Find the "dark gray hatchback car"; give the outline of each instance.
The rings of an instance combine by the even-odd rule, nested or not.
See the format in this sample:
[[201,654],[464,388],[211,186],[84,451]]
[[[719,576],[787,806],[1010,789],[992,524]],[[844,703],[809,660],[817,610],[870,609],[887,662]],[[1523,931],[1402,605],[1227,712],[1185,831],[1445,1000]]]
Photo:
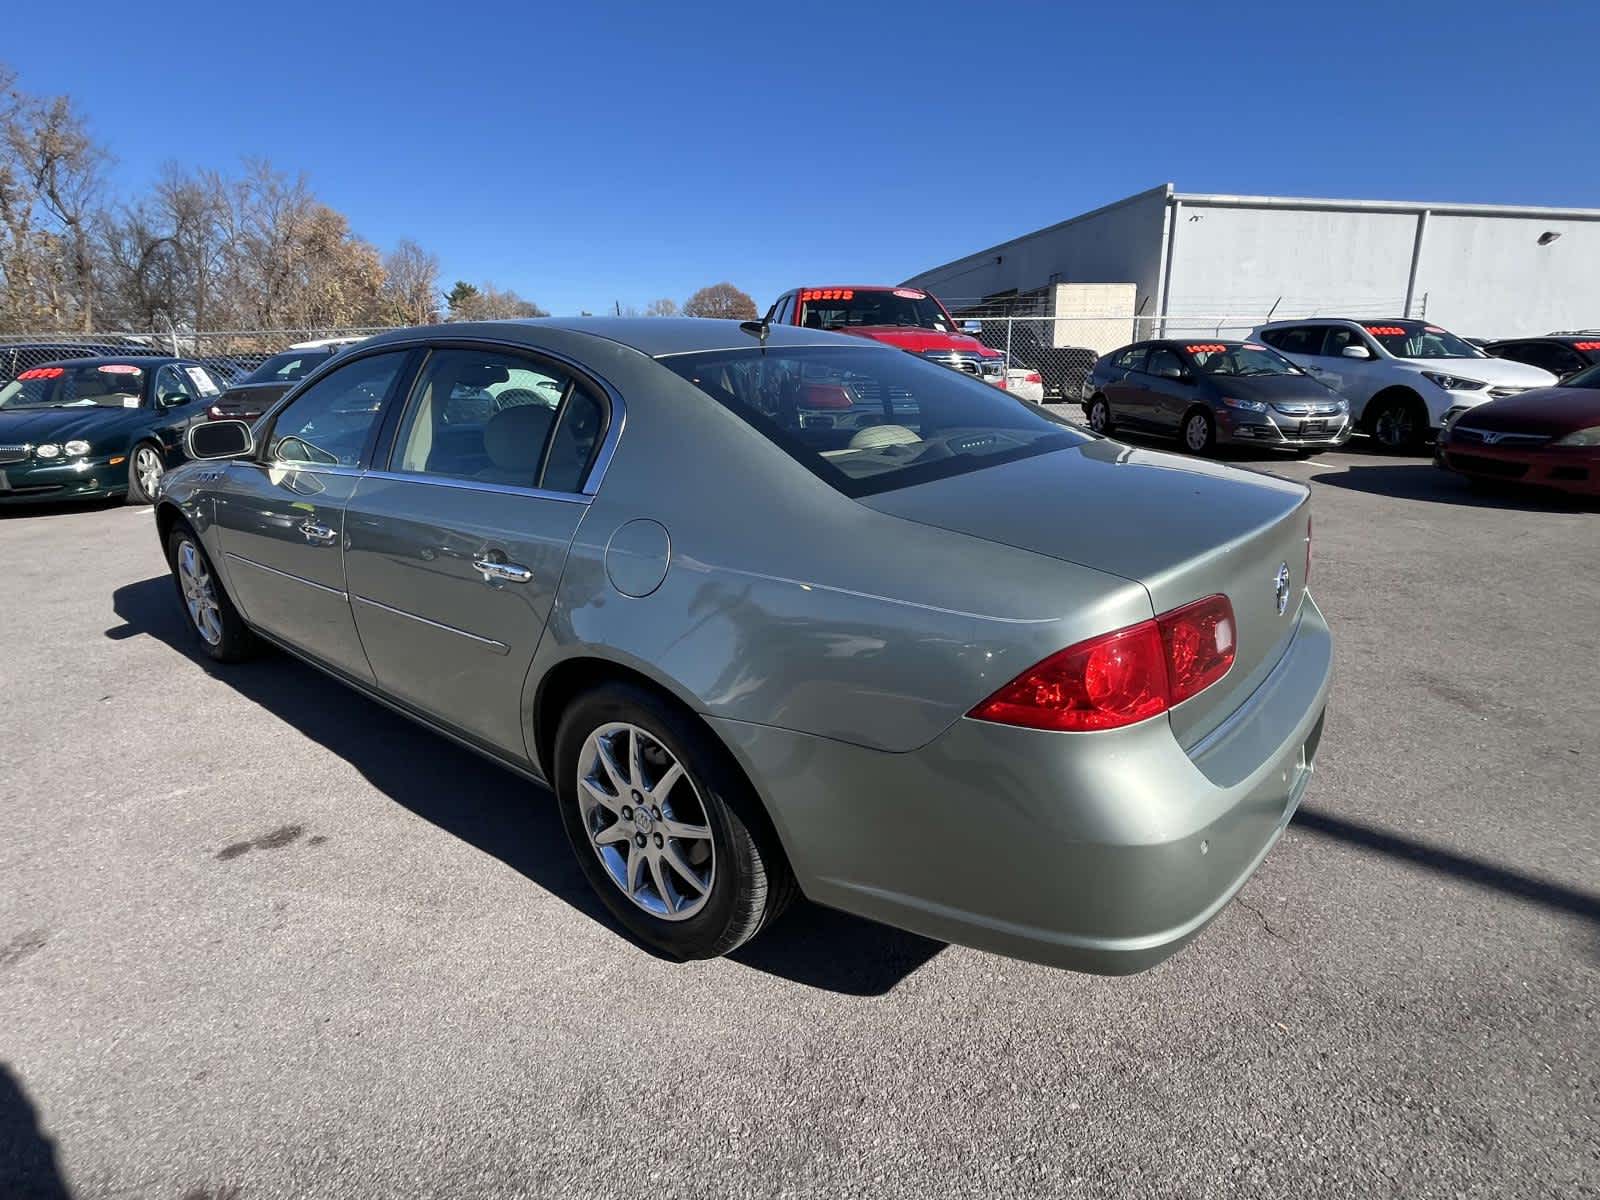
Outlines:
[[1348,402],[1272,349],[1256,343],[1225,339],[1194,338],[1146,341],[1121,348],[1100,358],[1085,388],[1083,405],[1091,428],[1103,435],[1121,429],[1178,437],[1189,452],[1207,454],[1219,444],[1250,444],[1310,453],[1344,444],[1352,434]]

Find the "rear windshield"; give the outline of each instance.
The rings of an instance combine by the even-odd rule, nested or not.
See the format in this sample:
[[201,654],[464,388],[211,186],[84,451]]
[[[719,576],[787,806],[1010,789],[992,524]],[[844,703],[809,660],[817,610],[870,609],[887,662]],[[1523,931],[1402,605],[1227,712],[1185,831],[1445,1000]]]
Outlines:
[[326,351],[307,351],[285,352],[269,358],[246,377],[242,382],[248,384],[297,381],[328,360],[330,356]]
[[53,366],[33,368],[24,372],[0,390],[0,408],[10,409],[64,407],[139,407],[143,391],[144,369],[132,364],[104,364],[83,366]]
[[800,324],[811,328],[836,329],[864,326],[899,326],[925,328],[947,333],[954,332],[952,324],[937,301],[930,297],[909,289],[891,290],[846,289],[804,289],[800,294]]
[[1449,358],[1489,358],[1484,351],[1442,328],[1417,321],[1375,321],[1363,324],[1362,329],[1394,357],[1426,359]]
[[1201,371],[1210,375],[1243,377],[1254,376],[1296,375],[1304,373],[1281,355],[1263,346],[1250,343],[1241,344],[1207,343],[1202,341],[1183,345],[1183,350]]
[[746,349],[664,357],[660,362],[756,428],[808,469],[847,495],[861,497],[1078,445],[1092,436],[975,378],[902,352],[864,347],[809,347],[772,350]]

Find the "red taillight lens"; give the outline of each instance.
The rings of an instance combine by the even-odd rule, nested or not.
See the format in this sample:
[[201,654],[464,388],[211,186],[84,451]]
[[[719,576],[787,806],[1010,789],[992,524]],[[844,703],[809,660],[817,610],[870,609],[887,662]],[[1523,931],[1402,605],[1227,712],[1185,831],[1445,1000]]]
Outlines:
[[1042,383],[1042,378],[1039,372],[1029,372],[1024,377],[1025,382],[1032,384],[1037,384]]
[[1120,727],[1158,714],[1168,707],[1166,674],[1158,625],[1150,621],[1077,644],[1038,663],[974,709],[969,715],[978,719],[1047,730],[1084,731]]
[[1170,687],[1170,703],[1175,705],[1205,689],[1225,675],[1233,664],[1236,654],[1236,633],[1231,605],[1225,596],[1214,595],[1168,613],[1158,619],[1165,654]]
[[1217,594],[1145,622],[1076,644],[1043,660],[993,694],[967,715],[975,719],[1045,730],[1081,732],[1118,728],[1156,716],[1219,681],[1232,666],[1236,653],[1236,628],[1230,602]]

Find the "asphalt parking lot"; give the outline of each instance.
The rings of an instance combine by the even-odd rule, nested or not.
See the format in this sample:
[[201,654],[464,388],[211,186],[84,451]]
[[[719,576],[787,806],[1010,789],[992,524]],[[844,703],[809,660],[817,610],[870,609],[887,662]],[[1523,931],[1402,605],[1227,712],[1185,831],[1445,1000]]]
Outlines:
[[1077,976],[951,947],[804,905],[734,959],[677,966],[649,956],[609,925],[572,862],[549,797],[281,656],[219,669],[193,655],[146,509],[0,512],[0,1196],[167,1197],[894,1195],[1600,1196],[1600,515],[1592,506],[1475,492],[1423,461],[1350,452],[1268,466],[1315,489],[1317,595],[1339,639],[1335,698],[1307,805],[1257,876],[1197,943],[1154,971],[1124,980]]

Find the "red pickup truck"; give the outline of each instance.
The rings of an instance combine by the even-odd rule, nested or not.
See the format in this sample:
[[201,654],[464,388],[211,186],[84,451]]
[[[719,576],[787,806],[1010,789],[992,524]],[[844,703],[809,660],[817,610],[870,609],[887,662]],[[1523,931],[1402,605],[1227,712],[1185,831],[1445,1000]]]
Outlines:
[[960,332],[958,324],[936,297],[918,289],[877,285],[796,288],[781,295],[766,314],[768,322],[834,330],[883,342],[978,377],[1002,389],[1006,387],[1005,355]]

